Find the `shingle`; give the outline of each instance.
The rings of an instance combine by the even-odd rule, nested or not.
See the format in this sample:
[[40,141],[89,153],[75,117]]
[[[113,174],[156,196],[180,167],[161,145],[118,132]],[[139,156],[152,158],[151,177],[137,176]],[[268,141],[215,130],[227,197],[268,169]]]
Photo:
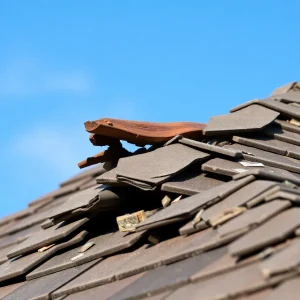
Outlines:
[[213,249],[220,248],[225,244],[220,240],[216,231],[211,228],[197,232],[189,236],[183,237],[184,239],[179,242],[174,248],[171,253],[167,253],[161,259],[164,264],[170,264],[187,258],[192,256],[199,255],[199,254]]
[[300,103],[300,94],[299,92],[295,92],[291,91],[290,92],[279,94],[273,95],[272,98],[279,100],[282,102],[286,103],[297,102],[295,103]]
[[252,105],[255,104],[263,106],[272,110],[278,112],[283,115],[290,117],[294,117],[295,118],[300,119],[300,108],[293,107],[277,100],[275,100],[271,98],[266,98],[266,99],[250,101],[244,104],[238,106],[230,110],[232,112],[237,112],[250,106],[254,106]]
[[[48,260],[43,264],[34,270],[25,277],[29,280],[40,277],[50,274],[82,264],[82,261],[72,259],[79,254],[79,250],[81,249],[82,245],[78,247],[72,248],[65,251],[61,253],[57,254]],[[89,239],[89,243],[90,241],[96,244],[92,247],[99,247],[104,241],[110,237],[114,233],[106,233],[108,234],[103,234],[93,238]],[[91,259],[89,260],[85,258],[85,263],[101,257],[100,255],[97,257],[90,257]],[[89,249],[84,255],[85,257],[91,249]]]
[[247,234],[231,244],[229,247],[229,250],[232,255],[239,256],[245,255],[272,245],[282,241],[292,235],[295,229],[300,226],[300,208],[291,208],[281,213],[262,225],[251,231]]
[[262,273],[265,277],[270,277],[277,274],[286,272],[299,267],[300,263],[300,259],[299,255],[300,249],[300,239],[296,238],[292,242],[291,244],[284,248],[280,251],[268,258],[260,264],[260,268]]
[[87,183],[91,179],[87,178],[83,178],[75,182],[62,187],[47,194],[29,203],[30,208],[31,207],[41,207],[47,204],[53,200],[53,199],[67,195],[75,192],[79,190],[82,185]]
[[285,115],[289,117],[294,117],[299,119],[300,117],[300,108],[293,107],[279,101],[273,100],[275,99],[267,98],[269,99],[265,99],[259,102],[259,104],[264,105],[264,106],[279,112],[283,115]]
[[170,192],[183,195],[188,195],[188,196],[196,194],[212,188],[221,184],[225,182],[222,177],[217,178],[216,176],[211,176],[202,172],[201,168],[198,164],[191,167],[164,183],[162,185],[161,190],[166,192]]
[[184,260],[180,262],[165,266],[160,267],[148,272],[142,277],[138,279],[130,285],[125,288],[109,299],[114,300],[128,299],[134,297],[145,295],[152,295],[168,290],[168,289],[178,287],[185,283],[189,282],[189,277],[200,270],[208,265],[218,258],[223,255],[223,251],[220,249],[211,252],[205,253],[200,256],[198,256]]
[[233,257],[227,252],[225,254],[218,259],[213,262],[206,267],[201,270],[190,277],[191,281],[197,281],[202,280],[223,274],[236,269],[240,267],[241,266],[237,264],[237,259]]
[[[68,284],[55,293],[55,296],[77,292],[81,290],[87,289],[95,286],[104,284],[113,280],[117,277],[119,279],[143,272],[152,267],[161,265],[164,255],[168,255],[168,251],[172,252],[174,248],[178,243],[178,238],[176,239],[171,239],[149,248],[145,246],[131,252],[109,257],[92,268],[73,281]],[[184,243],[184,239],[180,238],[179,239]]]
[[42,206],[36,210],[39,212],[48,211],[53,208],[56,208],[61,205],[66,201],[69,199],[70,195],[67,195],[57,198],[54,199],[47,204]]
[[80,228],[84,224],[89,221],[89,218],[85,218],[75,221],[71,222],[67,224],[59,223],[58,225],[50,227],[45,230],[42,229],[38,232],[23,242],[18,245],[8,253],[8,257],[11,258],[22,254],[23,255],[27,253],[48,245],[55,243],[60,240],[66,237],[76,230]]
[[[63,299],[68,300],[81,300],[92,299],[96,299],[100,297],[103,299],[107,299],[113,295],[133,282],[143,275],[142,274],[138,274],[138,275],[133,276],[120,280],[109,283],[86,290],[76,293],[70,295]],[[59,298],[54,298],[57,299]]]
[[249,132],[256,131],[261,129],[272,122],[279,114],[279,113],[268,108],[259,105],[253,104],[230,114],[223,115],[212,117],[209,121],[204,131],[204,135],[229,135],[234,133]]
[[103,173],[107,171],[102,164],[94,167],[89,168],[84,171],[83,171],[67,180],[61,183],[60,186],[65,186],[78,181],[84,178],[92,178],[98,176]]
[[152,247],[147,247],[136,252],[134,256],[130,257],[125,264],[121,265],[115,273],[116,278],[119,279],[130,276],[134,274],[140,273],[159,266],[176,262],[198,254],[202,252],[200,247],[216,235],[211,231],[202,232],[188,237],[178,237],[171,239],[166,240]]
[[300,196],[291,192],[289,192],[279,191],[275,193],[266,197],[265,200],[266,201],[271,201],[275,199],[281,199],[288,200],[297,204],[299,204],[300,202]]
[[246,160],[254,162],[260,162],[269,166],[275,167],[294,172],[299,173],[300,173],[300,161],[280,155],[255,148],[239,144],[235,144],[228,146],[224,146],[233,149],[237,149],[243,151],[243,156]]
[[202,207],[208,206],[215,202],[216,202],[232,193],[247,184],[253,181],[253,177],[249,177],[244,180],[240,181],[233,181],[224,183],[202,193],[194,195],[190,197],[186,198],[167,207],[158,212],[141,223],[137,226],[137,230],[141,230],[154,227],[159,226],[160,222],[171,221],[171,222],[176,221],[175,222],[179,219],[184,219],[192,215],[198,211]]
[[216,216],[220,214],[224,211],[230,208],[246,205],[245,204],[249,201],[256,196],[260,194],[273,187],[276,183],[272,181],[256,180],[243,187],[227,197],[225,199],[205,210],[201,217],[205,222]]
[[259,285],[263,282],[263,278],[258,268],[257,264],[247,266],[232,271],[224,274],[217,275],[211,278],[205,279],[185,286],[179,289],[166,298],[169,300],[182,299],[186,298],[186,295],[189,295],[189,299],[201,299],[205,300],[214,299],[229,299],[235,295],[239,295],[255,286]]
[[[7,230],[6,229],[6,234],[11,234],[18,231],[25,229],[37,224],[40,224],[48,218],[51,213],[51,210],[49,210],[47,211],[40,212],[34,213],[34,214],[20,220],[13,226]],[[52,209],[53,212],[55,210],[53,209]]]
[[300,127],[283,120],[276,119],[274,122],[274,123],[287,131],[288,131],[300,134]]
[[298,278],[292,279],[283,283],[272,292],[265,300],[280,300],[284,299],[293,300],[298,300],[299,298],[300,286],[299,288],[300,282],[299,276]]
[[242,154],[240,151],[230,150],[217,146],[201,142],[185,138],[181,138],[179,141],[179,143],[196,148],[202,150],[206,152],[213,153],[226,156],[233,158],[239,158],[243,155]]
[[7,253],[15,246],[13,245],[9,245],[9,246],[1,248],[0,251],[0,264],[1,264],[7,261],[8,260],[7,255]]
[[101,186],[97,186],[83,191],[78,192],[70,196],[68,200],[54,210],[50,212],[49,213],[48,218],[53,218],[58,216],[72,211],[73,210],[84,207],[92,207],[95,203],[95,202],[99,201],[99,193],[105,188]]
[[282,129],[281,126],[273,125],[275,126],[269,126],[263,130],[264,134],[272,138],[285,142],[299,146],[300,146],[300,134]]
[[118,186],[127,185],[118,181],[116,172],[117,168],[116,167],[111,170],[101,175],[96,178],[97,183],[101,184],[105,184],[113,186]]
[[286,145],[281,143],[281,142],[260,134],[255,134],[257,135],[246,136],[248,137],[237,136],[233,136],[232,140],[240,144],[247,145],[245,146],[250,146],[267,151],[268,151],[282,155],[286,155],[287,150],[286,149]]
[[89,263],[76,267],[53,274],[45,276],[41,278],[35,279],[27,282],[5,297],[3,300],[47,300],[52,292],[56,290],[62,286],[88,269],[96,263],[97,261]]
[[192,220],[190,221],[179,229],[180,236],[181,235],[188,235],[196,232],[207,228],[210,225],[207,225],[204,221],[200,221],[199,223],[194,224],[194,221]]
[[234,180],[238,180],[240,179],[251,175],[256,177],[257,178],[272,180],[278,182],[290,181],[291,182],[298,185],[300,184],[300,179],[298,176],[298,174],[290,172],[286,170],[270,167],[266,167],[268,168],[256,168],[250,169],[246,172],[244,172],[234,175],[233,178]]
[[247,208],[252,208],[260,204],[261,204],[266,201],[266,198],[280,191],[281,187],[280,185],[277,185],[272,188],[255,197],[248,202],[247,201],[247,205],[246,203]]
[[99,238],[98,242],[96,238],[92,239],[96,244],[86,252],[85,251],[84,255],[76,260],[76,264],[81,264],[101,257],[113,254],[120,251],[128,248],[132,246],[140,240],[146,233],[145,231],[132,233],[124,232],[117,231],[106,239]]
[[194,163],[208,159],[211,155],[180,144],[172,144],[172,145],[159,148],[144,154],[137,155],[120,159],[116,171],[118,181],[125,182],[146,190],[152,190],[157,186],[170,178],[190,165]]
[[294,81],[292,82],[291,82],[282,86],[276,88],[272,93],[272,97],[273,97],[279,94],[287,93],[291,91],[295,91],[297,90],[299,86],[298,82]]
[[300,159],[300,147],[293,144],[288,143],[270,138],[261,135],[257,136],[244,138],[246,137],[240,137],[234,136],[233,139],[234,141],[239,143],[242,144],[255,147],[263,150],[268,151],[282,155],[286,155],[286,156],[298,159]]
[[264,204],[249,210],[243,214],[223,225],[218,228],[218,232],[220,236],[224,236],[240,231],[247,231],[271,218],[278,213],[283,210],[291,206],[291,202],[287,201],[274,200],[274,201]]
[[257,292],[257,291],[252,294],[248,295],[243,296],[245,297],[238,298],[238,300],[266,300],[266,297],[270,295],[272,293],[272,289],[264,289],[264,290]]
[[35,209],[31,207],[29,207],[14,213],[10,215],[6,216],[2,218],[1,218],[0,222],[0,226],[2,226],[14,220],[16,220],[21,219],[30,215],[35,211]]
[[60,296],[65,295],[71,294],[91,288],[111,282],[114,280],[114,273],[118,266],[122,264],[124,259],[126,259],[126,254],[121,254],[119,255],[112,256],[98,263],[88,270],[53,293],[53,297],[54,299]]
[[0,282],[22,275],[26,273],[53,255],[60,250],[78,243],[83,240],[87,232],[81,232],[71,239],[70,240],[55,246],[41,253],[37,251],[25,256],[8,261],[0,266]]
[[3,298],[11,293],[18,288],[22,286],[25,282],[26,281],[21,281],[23,282],[14,283],[4,286],[0,287],[0,299],[4,299]]
[[219,158],[215,158],[210,160],[202,165],[202,170],[207,172],[219,174],[229,176],[234,176],[234,178],[241,178],[250,174],[256,175],[256,176],[271,180],[281,181],[288,180],[293,180],[300,185],[300,179],[295,176],[295,175],[288,171],[273,167],[267,166],[263,167],[249,167],[243,166],[237,161],[232,161]]
[[6,235],[1,238],[0,239],[0,248],[18,244],[18,243],[22,242],[29,237],[40,230],[40,224],[38,224],[28,228],[10,235]]

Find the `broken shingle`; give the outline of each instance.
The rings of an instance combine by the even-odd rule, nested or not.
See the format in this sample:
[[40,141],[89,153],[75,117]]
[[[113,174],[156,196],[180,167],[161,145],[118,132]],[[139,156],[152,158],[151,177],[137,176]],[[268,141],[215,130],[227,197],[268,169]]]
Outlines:
[[231,208],[235,207],[239,207],[244,205],[253,198],[271,188],[276,184],[272,181],[256,180],[241,188],[227,197],[225,199],[205,210],[201,217],[204,221],[208,221],[215,216],[219,215],[224,211]]
[[180,144],[173,144],[149,152],[147,153],[120,159],[116,171],[118,180],[138,187],[145,190],[153,190],[157,186],[192,164],[201,161],[208,159],[211,155]]
[[78,192],[73,195],[65,202],[54,211],[50,213],[49,214],[49,218],[52,218],[57,217],[64,214],[72,211],[73,210],[84,207],[91,207],[96,204],[94,203],[98,201],[99,201],[99,194],[104,187],[100,186],[98,186],[79,192]]
[[254,180],[251,176],[242,181],[233,181],[219,185],[211,189],[184,199],[174,204],[163,209],[139,224],[137,227],[137,230],[144,230],[144,229],[162,226],[163,224],[170,223],[185,219],[194,214],[202,207],[208,206],[222,199],[247,184]]

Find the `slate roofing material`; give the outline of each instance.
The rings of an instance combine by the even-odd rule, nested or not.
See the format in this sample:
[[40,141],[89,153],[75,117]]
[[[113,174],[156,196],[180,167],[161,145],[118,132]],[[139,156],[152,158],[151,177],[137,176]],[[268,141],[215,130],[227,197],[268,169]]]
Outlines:
[[[111,156],[109,161],[87,170],[60,184],[58,189],[30,203],[29,207],[0,221],[0,299],[141,299],[164,300],[185,298],[211,300],[222,299],[253,300],[294,298],[288,293],[299,294],[298,283],[300,272],[299,248],[300,224],[300,131],[299,106],[300,84],[292,83],[277,90],[267,99],[251,101],[236,108],[234,112],[211,119],[203,135],[204,125],[200,123],[152,124],[141,122],[106,119],[86,124],[89,131],[95,131],[89,138],[93,145],[102,146],[108,145],[112,150],[122,146],[120,139],[142,146],[150,142],[150,147],[142,147],[125,157]],[[119,225],[122,230],[126,228],[131,232],[117,230]],[[116,223],[121,220],[126,226]]]
[[67,241],[54,246],[47,250],[42,252],[34,252],[28,255],[24,256],[8,261],[0,266],[0,282],[4,281],[8,279],[13,278],[26,273],[37,265],[44,261],[55,254],[58,251],[76,244],[83,240],[87,232],[84,231]]
[[228,135],[236,133],[245,132],[250,132],[257,131],[261,129],[269,124],[278,117],[279,113],[268,108],[266,108],[256,104],[253,104],[237,111],[231,114],[229,114],[213,117],[210,119],[204,131],[204,135],[219,135],[224,134]]
[[179,219],[185,219],[197,213],[202,207],[206,207],[211,205],[219,201],[255,179],[250,176],[243,180],[237,181],[233,181],[219,185],[211,189],[198,194],[194,195],[165,208],[144,221],[137,227],[138,230],[142,230],[151,228],[159,226],[166,221],[169,223],[175,222]]
[[94,261],[89,263],[53,274],[49,275],[27,282],[15,290],[10,294],[3,298],[3,300],[29,299],[36,300],[45,300],[50,298],[50,294],[68,282],[75,278],[83,272],[89,269],[93,265],[98,261]]
[[[149,152],[147,153],[120,159],[117,168],[116,172],[118,180],[136,186],[145,190],[152,190],[156,188],[156,186],[166,181],[177,173],[194,163],[208,159],[211,156],[208,154],[180,144],[173,144]],[[146,165],[148,168],[140,168],[141,165]]]
[[300,208],[291,208],[281,213],[270,220],[261,226],[255,229],[231,244],[229,247],[229,250],[232,255],[242,256],[261,249],[265,247],[270,246],[277,243],[282,241],[287,238],[293,235],[293,233],[300,225]]
[[221,177],[212,176],[201,171],[201,166],[197,165],[196,166],[189,168],[166,182],[162,184],[161,189],[162,191],[175,193],[177,194],[188,195],[188,196],[196,194],[212,188],[221,184],[227,180]]
[[246,232],[255,227],[261,224],[274,216],[281,211],[290,207],[291,203],[287,201],[274,200],[274,201],[255,207],[247,211],[243,214],[223,225],[218,228],[218,232],[220,236],[224,236],[229,235],[233,233],[242,231]]
[[31,237],[22,242],[8,253],[8,257],[11,258],[21,255],[25,254],[38,249],[44,246],[50,245],[68,236],[73,232],[78,229],[84,224],[89,221],[88,217],[81,219],[65,224],[62,222],[55,226],[53,226],[44,230],[42,229]]
[[297,173],[300,173],[300,161],[280,155],[262,150],[256,148],[243,145],[239,144],[234,144],[229,146],[224,146],[227,148],[231,149],[235,149],[243,151],[243,155],[244,159],[254,162],[260,162],[269,166],[280,168],[286,170]]

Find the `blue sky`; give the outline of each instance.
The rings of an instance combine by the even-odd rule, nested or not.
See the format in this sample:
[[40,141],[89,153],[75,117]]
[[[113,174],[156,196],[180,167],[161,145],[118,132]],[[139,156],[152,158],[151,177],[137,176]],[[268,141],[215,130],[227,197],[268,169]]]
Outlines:
[[0,111],[1,199],[0,217],[21,209],[30,201],[55,188],[59,182],[78,172],[76,162],[101,150],[90,145],[83,124],[87,120],[108,117],[153,121],[190,121],[207,122],[210,116],[227,113],[231,107],[256,97],[268,96],[275,87],[299,79],[300,62],[299,21],[300,2],[267,0],[208,1],[124,0],[107,1],[45,0],[2,0],[0,4]]

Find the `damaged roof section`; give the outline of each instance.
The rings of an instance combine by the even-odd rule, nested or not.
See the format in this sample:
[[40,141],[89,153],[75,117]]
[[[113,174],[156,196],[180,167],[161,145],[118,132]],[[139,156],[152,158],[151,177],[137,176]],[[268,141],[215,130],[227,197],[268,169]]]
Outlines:
[[[187,122],[157,123],[121,120],[106,118],[85,122],[85,129],[90,134],[89,141],[99,149],[97,154],[86,157],[78,164],[84,171],[60,184],[59,188],[31,202],[27,209],[0,220],[0,299],[65,299],[69,300],[90,299],[150,299],[162,300],[181,299],[189,295],[189,299],[220,300],[224,299],[252,300],[292,298],[299,293],[300,263],[299,257],[300,215],[300,86],[296,81],[277,89],[267,98],[253,100],[234,108],[228,114],[212,117],[207,124]],[[130,152],[121,145],[123,140],[138,146],[134,152]]]

